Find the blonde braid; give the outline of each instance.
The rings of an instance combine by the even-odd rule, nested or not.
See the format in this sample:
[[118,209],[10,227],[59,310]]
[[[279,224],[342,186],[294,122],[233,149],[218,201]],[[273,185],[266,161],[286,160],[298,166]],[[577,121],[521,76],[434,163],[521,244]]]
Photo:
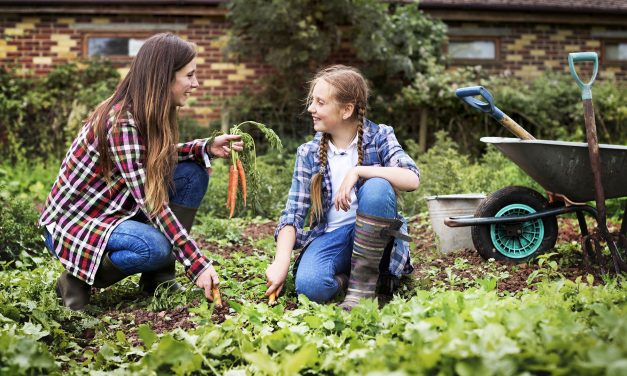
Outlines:
[[365,114],[365,106],[359,104],[358,109],[358,113],[357,117],[358,125],[357,131],[358,135],[357,150],[358,148],[358,166],[363,166],[363,129]]
[[314,219],[319,222],[323,214],[322,191],[322,183],[327,167],[327,160],[328,142],[331,136],[327,133],[323,133],[320,143],[319,150],[320,171],[312,178],[310,190],[311,206],[309,222],[310,226],[312,226]]

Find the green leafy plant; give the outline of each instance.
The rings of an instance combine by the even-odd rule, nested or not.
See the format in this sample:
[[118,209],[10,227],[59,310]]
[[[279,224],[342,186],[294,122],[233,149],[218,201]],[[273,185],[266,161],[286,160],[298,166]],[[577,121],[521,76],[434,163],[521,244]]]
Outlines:
[[537,263],[539,268],[535,270],[529,275],[527,280],[527,284],[531,285],[538,279],[544,280],[549,280],[553,279],[557,277],[564,277],[559,271],[558,261],[552,259],[559,254],[556,252],[549,252],[541,255],[537,257]]

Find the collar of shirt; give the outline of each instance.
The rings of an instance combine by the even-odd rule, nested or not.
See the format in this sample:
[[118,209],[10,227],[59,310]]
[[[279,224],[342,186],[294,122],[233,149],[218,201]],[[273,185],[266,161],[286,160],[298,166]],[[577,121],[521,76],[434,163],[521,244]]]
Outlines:
[[346,149],[340,149],[335,146],[330,140],[328,144],[329,150],[329,154],[332,155],[344,155],[348,152],[352,150],[350,149],[356,148],[358,137],[356,134],[354,138],[351,142],[347,147]]

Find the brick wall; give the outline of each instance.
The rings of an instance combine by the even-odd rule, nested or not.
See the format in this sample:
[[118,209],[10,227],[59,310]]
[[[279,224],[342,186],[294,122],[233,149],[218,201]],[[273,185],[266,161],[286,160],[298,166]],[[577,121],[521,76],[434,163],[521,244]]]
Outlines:
[[592,51],[598,52],[600,59],[598,79],[608,79],[627,80],[627,64],[605,61],[602,50],[602,46],[605,41],[627,40],[627,26],[584,26],[568,24],[479,23],[456,22],[446,22],[450,30],[451,37],[460,36],[489,36],[497,38],[499,42],[500,60],[494,63],[482,64],[489,72],[502,74],[507,73],[519,78],[531,78],[536,77],[544,71],[557,71],[568,72],[568,66],[567,57],[569,52]]
[[[245,88],[254,88],[254,81],[270,71],[269,67],[256,62],[237,64],[224,61],[221,49],[226,43],[227,26],[223,16],[177,16],[119,15],[97,16],[69,14],[0,14],[0,62],[1,66],[16,67],[20,74],[44,75],[56,65],[85,57],[83,46],[87,35],[127,31],[131,35],[137,34],[146,36],[162,31],[171,31],[198,45],[198,75],[200,86],[194,95],[195,103],[188,109],[203,123],[219,118],[221,103],[226,99],[241,92]],[[447,21],[451,36],[479,36],[488,34],[499,38],[500,61],[492,64],[482,64],[488,71],[499,74],[506,73],[522,78],[532,78],[547,70],[568,71],[566,59],[568,52],[590,50],[601,53],[604,36],[627,34],[627,26],[592,26],[575,24],[479,22]],[[609,65],[602,61],[599,75],[600,79],[613,77],[622,80],[627,79],[627,65]],[[127,70],[127,64],[121,63],[118,68],[123,75]],[[348,63],[346,56],[338,56],[339,62]]]
[[[198,47],[197,73],[200,86],[193,96],[195,101],[190,108],[183,111],[191,112],[203,123],[219,118],[221,104],[226,98],[238,94],[245,88],[254,88],[254,83],[257,78],[268,73],[270,68],[259,63],[236,64],[224,61],[221,49],[226,42],[227,27],[222,17],[148,16],[110,16],[106,17],[45,14],[36,16],[0,14],[0,64],[4,67],[14,68],[19,75],[45,75],[57,65],[86,57],[83,48],[86,35],[125,33],[124,36],[133,35],[148,36],[158,32],[171,31],[185,39],[196,43]],[[115,63],[122,75],[128,71],[128,62]]]

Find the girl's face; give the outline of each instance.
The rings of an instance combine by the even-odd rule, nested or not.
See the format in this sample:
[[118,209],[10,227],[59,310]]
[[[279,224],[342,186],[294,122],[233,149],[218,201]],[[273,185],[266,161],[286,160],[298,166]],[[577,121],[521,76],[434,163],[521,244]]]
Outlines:
[[315,130],[319,132],[324,132],[332,134],[343,122],[344,109],[336,102],[334,95],[335,88],[321,78],[315,85],[312,94],[311,103],[307,110],[312,116]]
[[173,106],[184,106],[187,99],[191,94],[192,91],[199,86],[196,74],[196,59],[194,58],[185,66],[176,72],[174,81],[171,86],[171,97]]

